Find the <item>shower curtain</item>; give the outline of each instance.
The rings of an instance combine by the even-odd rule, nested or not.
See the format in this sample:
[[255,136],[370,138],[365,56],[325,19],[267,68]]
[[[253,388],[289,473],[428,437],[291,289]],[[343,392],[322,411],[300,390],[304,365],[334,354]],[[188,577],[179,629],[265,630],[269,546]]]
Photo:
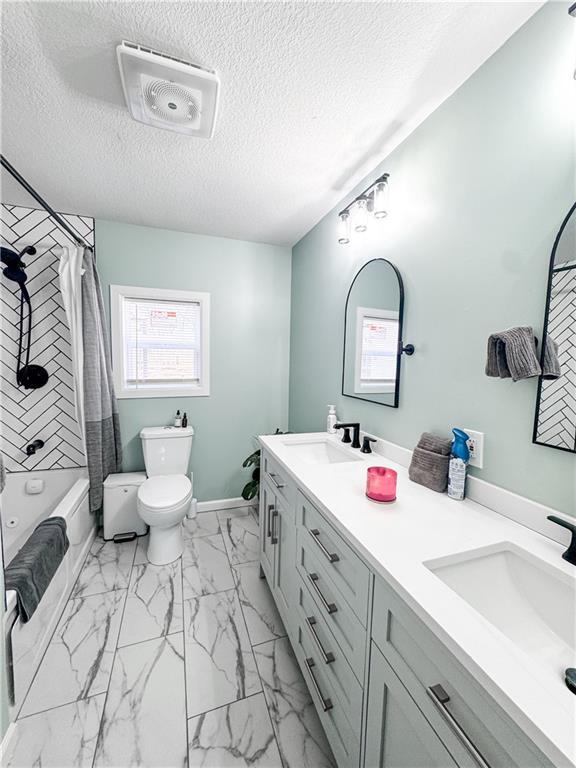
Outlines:
[[59,265],[59,272],[60,288],[71,337],[72,363],[72,368],[76,417],[80,432],[84,454],[86,455],[86,446],[84,416],[83,352],[82,331],[82,265],[84,248],[79,247],[63,247],[60,252]]
[[[63,289],[72,299],[64,298],[73,344],[75,379],[81,408],[78,412],[78,419],[82,429],[90,483],[89,499],[91,512],[100,515],[103,497],[103,482],[109,473],[119,472],[121,468],[121,442],[117,407],[112,376],[110,352],[105,326],[102,296],[93,251],[87,248],[67,248],[70,254],[75,253],[75,257],[67,259],[60,265],[61,279],[64,272]],[[68,315],[67,303],[73,307]]]

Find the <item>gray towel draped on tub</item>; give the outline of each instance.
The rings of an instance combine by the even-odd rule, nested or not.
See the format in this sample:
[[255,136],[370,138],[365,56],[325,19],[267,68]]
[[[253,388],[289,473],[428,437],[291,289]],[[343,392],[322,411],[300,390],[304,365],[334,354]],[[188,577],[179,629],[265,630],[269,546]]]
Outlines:
[[34,613],[69,547],[69,542],[66,531],[66,521],[61,517],[51,517],[38,525],[30,537],[5,570],[5,588],[15,590],[17,594],[19,614],[23,622],[27,622]]
[[83,262],[84,274],[82,280],[82,313],[84,356],[84,394],[86,449],[90,487],[89,500],[91,513],[99,513],[102,507],[103,491],[102,484],[108,474],[120,472],[121,466],[121,441],[116,400],[114,390],[109,346],[104,321],[104,311],[100,285],[92,251],[85,248]]

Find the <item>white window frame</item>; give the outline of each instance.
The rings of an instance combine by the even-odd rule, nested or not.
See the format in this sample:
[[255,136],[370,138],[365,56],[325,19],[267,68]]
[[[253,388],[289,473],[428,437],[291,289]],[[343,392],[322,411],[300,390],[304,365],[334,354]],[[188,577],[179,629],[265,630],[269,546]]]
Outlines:
[[370,308],[357,306],[356,323],[355,363],[354,370],[354,394],[392,394],[396,391],[397,376],[393,379],[381,381],[369,384],[364,383],[361,378],[363,325],[366,317],[371,318],[395,320],[399,323],[399,312],[391,310],[386,310],[375,308]]
[[[112,366],[116,398],[124,399],[210,396],[210,293],[183,290],[151,288],[132,286],[110,285]],[[166,386],[137,389],[126,387],[123,335],[123,299],[140,299],[200,303],[201,331],[201,377],[198,385],[174,386]]]

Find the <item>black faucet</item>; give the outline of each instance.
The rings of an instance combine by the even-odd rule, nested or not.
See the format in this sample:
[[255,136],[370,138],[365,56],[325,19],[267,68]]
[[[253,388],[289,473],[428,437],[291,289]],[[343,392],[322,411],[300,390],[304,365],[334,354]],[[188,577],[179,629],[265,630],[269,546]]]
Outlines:
[[353,431],[353,437],[351,443],[351,448],[360,448],[359,433],[360,435],[360,423],[338,423],[334,425],[335,429],[344,429],[344,435],[341,442],[350,443],[350,435],[349,430],[352,429]]
[[372,442],[377,442],[376,439],[368,436],[364,436],[363,439],[362,446],[360,450],[360,452],[368,454],[373,452],[372,451],[370,444]]
[[572,536],[570,544],[567,550],[562,555],[563,559],[576,566],[576,525],[573,524],[559,517],[550,514],[547,519],[571,531]]

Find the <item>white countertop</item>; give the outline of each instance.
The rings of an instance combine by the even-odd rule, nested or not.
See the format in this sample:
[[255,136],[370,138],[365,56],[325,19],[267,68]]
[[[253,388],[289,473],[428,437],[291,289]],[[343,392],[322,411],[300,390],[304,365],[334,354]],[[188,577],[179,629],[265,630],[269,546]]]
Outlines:
[[[473,501],[456,501],[409,481],[407,469],[376,453],[366,455],[341,443],[338,435],[312,434],[261,436],[258,440],[275,458],[374,570],[383,576],[415,612],[556,766],[576,765],[576,697],[563,683],[564,665],[560,663],[555,676],[537,664],[422,564],[429,560],[505,541],[516,545],[570,576],[574,580],[576,617],[576,568],[560,558],[565,547]],[[315,440],[327,438],[364,460],[349,463],[311,464],[298,459],[285,443],[289,441]],[[389,504],[378,504],[365,497],[366,466],[387,466],[398,472],[397,500]],[[571,664],[576,667],[576,650]]]

